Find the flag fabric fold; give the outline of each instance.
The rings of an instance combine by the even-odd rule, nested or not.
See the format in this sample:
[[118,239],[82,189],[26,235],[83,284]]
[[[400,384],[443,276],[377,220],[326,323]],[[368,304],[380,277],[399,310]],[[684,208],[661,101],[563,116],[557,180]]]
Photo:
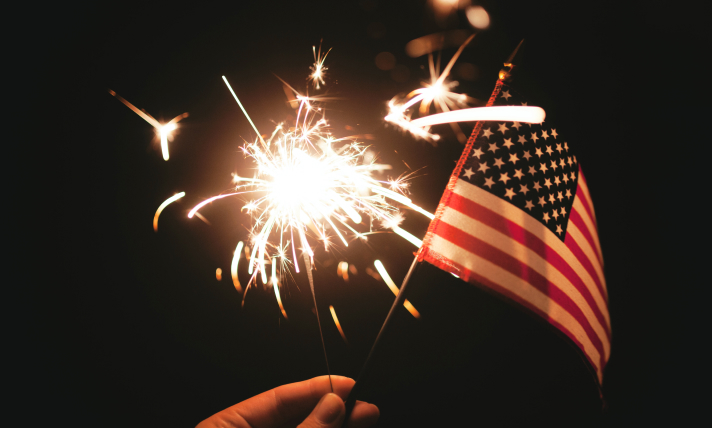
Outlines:
[[[539,316],[567,336],[580,350],[596,374],[600,386],[610,353],[611,330],[603,260],[592,201],[582,171],[567,141],[547,122],[540,124],[478,122],[450,179],[418,254],[419,261],[426,261],[469,282],[501,294]],[[526,105],[525,99],[506,83],[499,80],[487,106]]]

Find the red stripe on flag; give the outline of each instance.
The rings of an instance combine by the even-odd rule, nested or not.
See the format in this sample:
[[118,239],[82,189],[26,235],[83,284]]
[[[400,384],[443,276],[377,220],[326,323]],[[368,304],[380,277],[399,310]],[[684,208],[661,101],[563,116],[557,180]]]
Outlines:
[[[601,283],[597,272],[592,263],[580,247],[576,241],[569,236],[566,236],[565,244],[572,254],[576,257],[583,267],[593,279],[600,294],[607,300],[607,291],[605,285]],[[597,258],[597,253],[592,249],[596,258]]]
[[[595,257],[598,262],[599,266],[603,266],[603,262],[600,258],[594,239],[591,235],[589,229],[576,209],[572,209],[569,216],[569,221],[575,225],[589,244],[593,251]],[[584,260],[588,261],[588,258],[582,252],[582,256],[577,256],[582,263]],[[566,245],[569,246],[570,240],[568,236],[565,241]],[[598,288],[603,288],[601,284],[597,281]],[[595,274],[594,278],[598,278],[597,274]]]
[[[526,264],[509,255],[484,241],[446,223],[441,222],[436,233],[442,238],[500,267],[521,278],[565,309],[583,328],[592,343],[602,356],[605,354],[603,344],[579,306],[565,293],[559,289],[557,285],[553,283]],[[592,307],[594,313],[606,332],[605,323],[596,309]],[[610,337],[606,338],[610,341]]]
[[514,293],[498,284],[476,273],[453,261],[443,257],[428,248],[424,248],[422,252],[423,259],[429,263],[447,272],[458,275],[462,279],[487,291],[491,290],[500,295],[504,296],[526,308],[553,326],[567,336],[579,349],[584,357],[595,370],[599,383],[602,382],[603,353],[600,353],[601,357],[601,362],[594,362],[588,354],[584,351],[585,347],[568,328],[550,317],[548,314],[540,310]]
[[585,206],[590,218],[591,218],[597,233],[597,224],[595,212],[589,192],[587,181],[579,164],[578,175],[578,181],[577,190],[576,194],[581,194],[582,204]]
[[[592,310],[598,320],[603,327],[610,341],[610,332],[605,317],[601,314],[590,291],[579,277],[565,260],[538,237],[514,223],[504,218],[495,212],[457,194],[453,193],[449,201],[449,207],[467,216],[483,223],[506,235],[535,252],[564,275],[581,294]],[[598,282],[595,270],[587,270],[600,292],[601,286]],[[433,232],[442,236],[440,229],[448,225],[441,220]],[[582,264],[585,270],[587,267]]]

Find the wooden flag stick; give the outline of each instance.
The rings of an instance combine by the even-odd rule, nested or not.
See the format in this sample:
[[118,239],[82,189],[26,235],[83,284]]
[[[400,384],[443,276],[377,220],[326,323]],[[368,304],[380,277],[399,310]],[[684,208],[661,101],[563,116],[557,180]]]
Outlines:
[[405,301],[405,293],[406,287],[410,280],[418,265],[418,257],[416,256],[411,266],[404,279],[394,302],[382,326],[361,370],[351,391],[345,403],[346,409],[346,413],[342,427],[345,427],[355,404],[357,396],[369,371],[370,365],[376,355],[385,333],[395,317],[396,309],[400,307]]

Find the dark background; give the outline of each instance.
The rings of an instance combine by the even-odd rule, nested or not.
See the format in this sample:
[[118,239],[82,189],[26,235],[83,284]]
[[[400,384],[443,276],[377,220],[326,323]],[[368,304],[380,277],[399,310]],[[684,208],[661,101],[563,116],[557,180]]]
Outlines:
[[[251,288],[243,309],[229,278],[229,264],[235,244],[246,237],[249,218],[239,213],[240,201],[224,200],[202,210],[212,227],[183,215],[196,203],[229,187],[230,173],[251,167],[237,150],[242,141],[255,136],[219,77],[226,75],[259,128],[265,131],[292,112],[275,75],[304,90],[315,43],[329,48],[327,94],[341,98],[326,106],[335,135],[370,134],[382,160],[394,166],[393,173],[420,170],[412,182],[413,199],[432,212],[462,148],[448,128],[440,129],[444,139],[436,148],[383,125],[386,100],[416,88],[427,76],[427,59],[407,57],[403,46],[412,39],[441,30],[425,2],[348,2],[181,5],[108,2],[93,6],[65,4],[23,14],[24,25],[15,35],[21,74],[28,78],[26,102],[35,119],[24,130],[32,142],[20,193],[33,200],[23,218],[31,220],[18,251],[28,263],[13,287],[26,291],[28,309],[7,301],[18,346],[9,351],[20,363],[9,368],[18,413],[37,421],[93,426],[193,426],[216,411],[275,386],[326,373],[306,278],[303,273],[287,284],[282,297],[290,320],[283,320],[270,289]],[[513,84],[541,106],[579,155],[596,208],[608,284],[613,334],[612,353],[602,388],[608,408],[602,412],[596,384],[574,348],[548,327],[493,296],[424,265],[408,295],[423,316],[417,321],[403,310],[361,397],[381,407],[380,426],[532,425],[544,422],[568,426],[627,426],[644,422],[686,422],[702,403],[702,372],[696,366],[703,314],[691,303],[703,299],[701,227],[707,191],[694,189],[702,178],[706,92],[703,62],[710,40],[698,11],[678,2],[605,3],[484,1],[492,22],[467,48],[459,61],[476,66],[476,79],[462,80],[458,90],[485,101],[503,61],[523,37],[527,42]],[[316,291],[332,373],[355,377],[394,298],[385,285],[364,274],[375,258],[382,260],[398,283],[411,262],[413,247],[386,233],[361,244],[317,256]],[[189,111],[170,147],[171,160],[163,162],[151,127],[106,92],[108,87],[161,120]],[[400,83],[374,65],[376,54],[390,51],[410,75]],[[162,213],[158,234],[150,228],[155,209],[165,198],[182,190],[188,196]],[[335,274],[340,259],[354,264],[359,272],[346,283]],[[422,236],[428,221],[410,214],[403,227]],[[344,344],[332,322],[327,306],[334,305],[350,344]],[[443,26],[470,30],[461,11]],[[223,281],[215,280],[215,268],[223,268]],[[442,52],[446,61],[455,51],[449,47]]]

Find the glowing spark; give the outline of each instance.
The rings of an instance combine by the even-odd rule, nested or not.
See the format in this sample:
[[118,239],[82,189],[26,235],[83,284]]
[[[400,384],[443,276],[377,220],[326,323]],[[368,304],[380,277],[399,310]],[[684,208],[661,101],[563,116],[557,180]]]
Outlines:
[[158,220],[161,213],[168,205],[185,196],[185,192],[181,192],[169,198],[162,203],[161,203],[156,212],[154,216],[153,223],[153,228],[157,233],[158,224]]
[[169,158],[168,145],[168,137],[171,132],[176,129],[176,125],[173,123],[169,123],[163,126],[158,129],[159,131],[161,142],[161,146],[163,158],[167,161]]
[[[397,296],[400,291],[387,272],[384,267],[380,260],[375,260],[374,264],[378,272],[391,291]],[[420,318],[420,314],[406,298],[403,305],[415,318]]]
[[329,307],[336,326],[341,336],[346,344],[348,345],[348,341],[343,331],[340,323],[336,315],[333,305],[330,305]]
[[139,109],[113,91],[109,90],[110,94],[115,97],[142,118],[154,127],[159,136],[163,158],[167,161],[169,159],[168,144],[167,146],[168,141],[172,136],[172,132],[177,129],[176,123],[177,123],[184,118],[190,116],[187,112],[175,117],[169,122],[165,124],[160,123],[146,112]]
[[287,315],[282,303],[279,291],[278,282],[276,275],[276,258],[272,258],[272,273],[271,280],[272,284],[281,312],[285,319],[288,319]]
[[237,245],[231,265],[231,276],[235,287],[238,292],[242,293],[242,288],[238,278],[238,265],[241,255],[244,243],[241,240]]
[[391,228],[394,232],[411,243],[419,249],[422,245],[422,240],[419,239],[410,233],[397,226],[395,226]]
[[222,279],[222,270],[221,268],[217,268],[216,271],[216,277],[217,281],[221,281]]
[[344,281],[348,282],[349,280],[348,268],[349,264],[345,261],[339,262],[339,263],[337,267],[337,275],[341,277]]

